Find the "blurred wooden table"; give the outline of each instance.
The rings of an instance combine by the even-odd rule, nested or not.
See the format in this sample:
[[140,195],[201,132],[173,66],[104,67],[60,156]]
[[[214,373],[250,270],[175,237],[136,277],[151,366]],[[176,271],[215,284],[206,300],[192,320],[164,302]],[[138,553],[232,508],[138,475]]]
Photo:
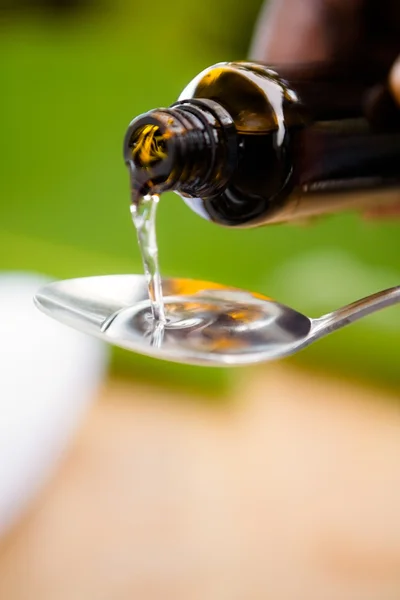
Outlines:
[[108,382],[56,476],[29,513],[0,545],[0,599],[7,600],[400,600],[400,397],[275,365],[255,372],[251,381],[245,380],[229,401],[211,404],[186,395],[112,380]]

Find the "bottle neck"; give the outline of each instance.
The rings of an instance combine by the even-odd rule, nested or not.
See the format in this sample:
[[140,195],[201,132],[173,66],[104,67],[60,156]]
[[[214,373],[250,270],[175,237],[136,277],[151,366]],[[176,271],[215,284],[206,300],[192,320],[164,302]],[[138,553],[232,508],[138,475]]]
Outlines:
[[238,149],[236,130],[229,113],[217,102],[210,100],[191,99],[175,103],[170,108],[153,110],[133,120],[126,133],[124,145],[124,157],[131,174],[132,186],[137,195],[158,194],[171,190],[177,191],[181,194],[194,197],[209,197],[217,194],[226,186],[236,166]]

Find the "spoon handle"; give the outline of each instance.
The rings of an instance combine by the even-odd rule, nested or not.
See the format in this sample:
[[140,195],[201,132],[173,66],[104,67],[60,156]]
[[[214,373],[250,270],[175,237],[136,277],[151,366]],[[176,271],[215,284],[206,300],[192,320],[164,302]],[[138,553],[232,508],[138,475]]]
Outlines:
[[400,286],[396,286],[371,295],[338,309],[319,318],[313,320],[312,325],[311,334],[312,338],[318,338],[328,334],[371,314],[393,305],[400,303]]

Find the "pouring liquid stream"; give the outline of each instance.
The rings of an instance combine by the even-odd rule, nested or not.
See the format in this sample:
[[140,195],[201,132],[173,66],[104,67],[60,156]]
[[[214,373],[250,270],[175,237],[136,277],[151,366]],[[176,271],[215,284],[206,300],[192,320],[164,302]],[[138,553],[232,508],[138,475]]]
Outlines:
[[155,328],[160,328],[166,321],[161,277],[158,258],[158,249],[156,235],[156,211],[159,200],[159,196],[157,194],[137,197],[132,193],[131,214],[133,223],[136,229],[138,242],[148,286],[148,290],[153,320],[153,324]]

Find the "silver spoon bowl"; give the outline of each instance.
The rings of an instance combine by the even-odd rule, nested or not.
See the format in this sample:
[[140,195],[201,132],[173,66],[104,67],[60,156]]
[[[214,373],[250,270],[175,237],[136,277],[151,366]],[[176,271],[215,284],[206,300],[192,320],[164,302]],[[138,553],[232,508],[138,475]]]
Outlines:
[[46,285],[37,292],[33,301],[41,311],[63,323],[113,344],[138,353],[180,363],[214,366],[235,366],[259,363],[293,354],[321,338],[372,313],[400,302],[400,286],[377,293],[318,318],[311,319],[291,308],[262,295],[209,282],[185,279],[163,279],[163,290],[167,319],[166,323],[154,323],[147,291],[147,280],[143,275],[110,275],[60,281]]

